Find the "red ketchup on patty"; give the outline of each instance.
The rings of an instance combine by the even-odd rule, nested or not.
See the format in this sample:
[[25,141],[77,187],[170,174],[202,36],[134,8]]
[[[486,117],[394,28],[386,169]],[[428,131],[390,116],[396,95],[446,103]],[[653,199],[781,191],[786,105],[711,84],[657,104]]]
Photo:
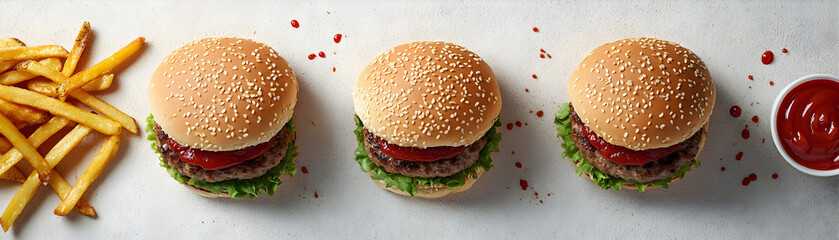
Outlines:
[[839,82],[823,79],[805,82],[793,88],[784,98],[781,103],[776,117],[777,129],[782,145],[787,154],[798,163],[808,168],[816,170],[831,170],[839,168]]

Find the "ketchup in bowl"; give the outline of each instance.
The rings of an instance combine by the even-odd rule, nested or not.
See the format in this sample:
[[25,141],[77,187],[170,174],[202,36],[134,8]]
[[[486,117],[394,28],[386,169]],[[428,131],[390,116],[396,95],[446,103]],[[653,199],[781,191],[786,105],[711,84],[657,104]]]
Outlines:
[[830,170],[839,169],[839,82],[826,79],[817,79],[804,82],[793,88],[786,95],[780,103],[776,118],[776,128],[779,140],[784,150],[794,161],[803,166],[815,170]]

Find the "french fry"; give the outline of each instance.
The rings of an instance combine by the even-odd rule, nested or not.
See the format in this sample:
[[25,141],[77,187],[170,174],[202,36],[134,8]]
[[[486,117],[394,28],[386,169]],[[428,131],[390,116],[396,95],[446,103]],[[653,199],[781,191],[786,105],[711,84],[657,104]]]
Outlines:
[[6,139],[2,137],[0,137],[0,153],[5,153],[7,152],[13,147],[10,142]]
[[41,181],[46,182],[49,178],[50,169],[49,165],[44,158],[40,154],[30,141],[28,141],[24,135],[20,133],[10,120],[1,114],[0,115],[0,133],[6,137],[24,157],[40,175]]
[[16,219],[22,211],[25,206],[32,198],[40,185],[39,174],[33,172],[24,183],[19,190],[15,195],[9,205],[0,217],[0,225],[6,233]]
[[83,90],[90,91],[101,91],[106,89],[110,87],[114,79],[114,74],[105,74],[93,80],[87,84],[82,87]]
[[93,66],[78,73],[68,78],[60,84],[57,90],[60,98],[62,98],[69,93],[83,86],[97,77],[110,71],[136,53],[144,44],[144,38],[140,37],[135,40],[111,56]]
[[[0,48],[17,47],[25,46],[25,44],[21,41],[15,38],[0,38]],[[0,61],[0,72],[3,72],[15,66],[18,62],[16,61]]]
[[[37,74],[33,74],[23,69],[10,71],[0,74],[0,85],[12,85],[37,77]],[[62,62],[56,58],[48,58],[37,62],[39,63],[50,68],[50,69],[59,70],[61,67]]]
[[35,46],[29,47],[25,46],[21,47],[12,47],[4,48],[0,49],[0,61],[14,61],[29,60],[47,58],[55,57],[66,58],[69,54],[69,52],[61,46],[55,45],[47,45],[43,46]]
[[8,170],[4,173],[0,175],[0,179],[10,180],[16,182],[23,183],[25,179],[24,175],[22,173],[18,168],[13,166],[13,167]]
[[93,159],[88,167],[85,171],[79,178],[76,183],[72,188],[70,192],[57,208],[55,209],[54,214],[61,216],[65,216],[77,203],[92,182],[98,178],[116,154],[119,146],[120,137],[117,134],[109,138],[102,148]]
[[52,114],[62,116],[68,119],[85,125],[107,135],[115,135],[119,133],[120,125],[116,122],[105,117],[91,113],[61,101],[30,91],[14,87],[0,85],[0,98],[23,105],[26,105],[51,112]]
[[91,30],[89,23],[85,21],[75,41],[75,43],[69,55],[65,61],[63,68],[60,72],[65,76],[70,76],[74,71],[79,60],[87,45]]
[[27,106],[23,106],[10,102],[0,99],[0,114],[6,115],[16,126],[20,125],[17,123],[26,123],[22,126],[27,126],[31,125],[40,124],[46,122],[49,118],[48,114],[40,110],[32,108]]
[[[69,120],[65,118],[57,116],[52,118],[46,123],[37,128],[30,136],[28,139],[36,149],[38,147],[54,134],[69,124],[71,124]],[[0,173],[4,173],[14,166],[18,162],[23,158],[23,156],[20,151],[15,148],[14,147],[0,157]]]
[[[51,173],[50,179],[48,183],[53,190],[59,197],[62,201],[66,199],[72,188],[66,180],[54,169],[53,169]],[[74,208],[76,210],[84,215],[92,217],[96,216],[96,212],[94,208],[82,196]]]
[[[83,90],[76,90],[69,95],[120,124],[123,128],[137,135],[138,128],[135,119],[119,110],[111,105],[92,95]],[[47,96],[56,96],[55,89],[56,84],[37,80],[27,82],[27,87],[31,90]],[[47,73],[46,75],[51,75],[51,73]]]

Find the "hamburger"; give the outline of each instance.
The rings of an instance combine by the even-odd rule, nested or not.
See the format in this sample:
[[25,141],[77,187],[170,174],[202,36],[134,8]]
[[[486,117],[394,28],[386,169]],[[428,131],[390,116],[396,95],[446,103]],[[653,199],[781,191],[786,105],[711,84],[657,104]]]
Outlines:
[[271,196],[281,182],[280,175],[294,176],[296,170],[294,159],[297,154],[292,116],[297,99],[298,87],[296,77],[284,59],[270,47],[254,40],[237,38],[208,38],[192,42],[171,53],[158,67],[151,77],[148,93],[151,114],[148,118],[147,132],[153,148],[160,156],[160,163],[175,180],[202,196],[211,197],[253,198],[264,192]]
[[413,42],[394,47],[378,56],[362,71],[353,91],[358,147],[354,154],[362,170],[369,175],[378,186],[397,194],[430,198],[437,198],[469,189],[482,174],[493,167],[490,153],[499,151],[498,146],[501,137],[496,128],[500,126],[499,115],[502,104],[498,83],[490,66],[474,53],[461,46],[444,42]]
[[563,105],[557,113],[555,118],[558,134],[563,140],[564,157],[569,157],[577,168],[577,174],[584,174],[604,189],[634,188],[642,192],[649,187],[667,188],[669,183],[684,176],[693,167],[700,166],[697,157],[705,142],[708,123],[715,101],[715,87],[707,68],[700,58],[688,49],[672,42],[651,38],[631,38],[617,41],[603,45],[593,50],[574,71],[568,84],[570,103]]

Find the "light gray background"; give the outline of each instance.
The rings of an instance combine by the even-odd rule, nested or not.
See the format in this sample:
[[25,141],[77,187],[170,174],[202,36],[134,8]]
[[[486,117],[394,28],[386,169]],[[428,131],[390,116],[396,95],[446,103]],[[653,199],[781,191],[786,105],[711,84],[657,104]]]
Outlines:
[[[235,36],[256,39],[275,48],[296,72],[301,87],[295,118],[298,126],[299,164],[310,170],[281,185],[276,195],[252,200],[204,199],[181,187],[163,171],[144,138],[127,134],[116,160],[85,195],[100,214],[96,220],[72,212],[68,218],[51,214],[59,199],[42,187],[6,237],[41,239],[131,238],[220,239],[312,238],[441,238],[445,239],[546,238],[593,238],[696,239],[787,238],[834,239],[839,237],[839,182],[836,177],[824,178],[802,175],[786,163],[774,149],[769,131],[770,106],[775,96],[786,84],[809,73],[839,73],[839,1],[710,1],[657,1],[489,2],[453,1],[441,2],[286,2],[254,4],[84,1],[0,1],[0,27],[3,37],[18,37],[30,45],[58,43],[70,49],[82,21],[89,21],[95,34],[84,66],[92,65],[141,35],[148,39],[140,57],[118,75],[114,90],[96,94],[135,117],[142,126],[148,113],[146,94],[148,77],[164,56],[189,41],[213,36]],[[410,199],[379,190],[352,160],[355,146],[351,89],[361,69],[376,55],[401,43],[420,40],[442,40],[457,43],[478,53],[493,67],[501,85],[504,102],[503,123],[520,121],[529,125],[502,132],[501,152],[494,155],[494,166],[469,192],[438,200]],[[575,173],[571,164],[561,153],[551,116],[567,100],[566,78],[590,50],[602,44],[624,38],[643,36],[672,40],[692,50],[706,62],[717,87],[717,105],[710,123],[709,140],[700,158],[703,164],[667,189],[644,192],[603,190]],[[77,179],[104,138],[94,134],[60,168],[71,182]],[[0,199],[4,208],[19,185],[0,181]],[[759,56],[767,49],[776,52],[774,64],[761,65]],[[727,111],[734,104],[744,107],[741,118],[732,118]],[[759,178],[745,188],[740,182],[752,172]],[[307,60],[308,53],[328,52],[326,59]],[[743,141],[739,133],[747,124],[752,138]],[[518,180],[526,179],[533,188],[522,192]],[[552,55],[552,59],[538,58],[540,47]],[[345,34],[342,42],[336,45],[331,38],[337,33]],[[733,159],[739,151],[746,152],[742,162]],[[300,21],[299,30],[289,26],[292,19]],[[529,112],[546,111],[542,119]],[[760,117],[758,124],[750,122],[752,114]],[[514,168],[517,161],[525,167]]]

